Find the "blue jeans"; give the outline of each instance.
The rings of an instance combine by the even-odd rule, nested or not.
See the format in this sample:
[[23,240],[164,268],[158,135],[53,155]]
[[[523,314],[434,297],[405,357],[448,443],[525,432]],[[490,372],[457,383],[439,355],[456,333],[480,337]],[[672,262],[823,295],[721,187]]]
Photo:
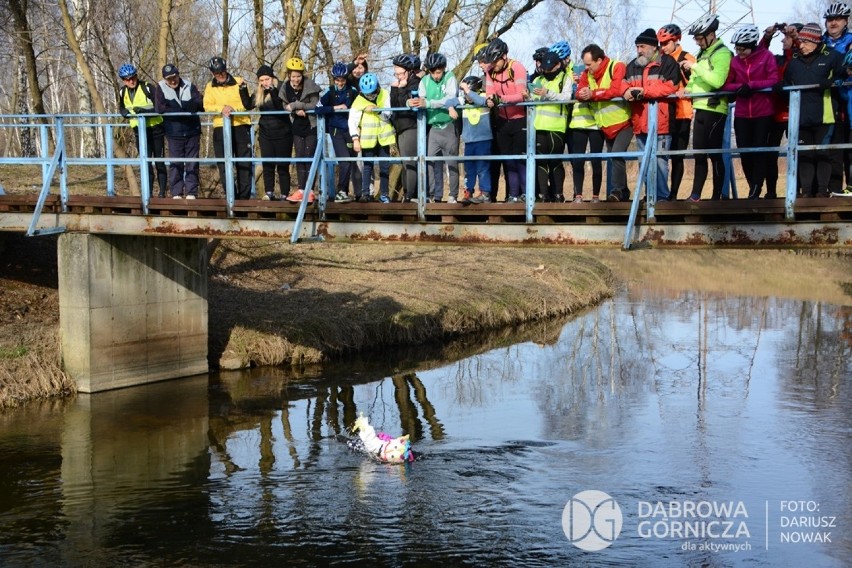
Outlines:
[[[668,156],[657,156],[657,167],[656,200],[667,200],[669,196],[668,181]],[[657,135],[658,142],[657,151],[665,151],[669,149],[671,145],[671,135]],[[640,151],[644,150],[647,140],[647,134],[637,134],[637,141]]]
[[[474,160],[464,160],[465,178],[465,189],[472,194],[475,190],[477,177],[479,181],[479,188],[482,193],[491,194],[491,186],[490,163],[486,160]],[[475,142],[466,142],[464,148],[464,157],[486,156],[491,154],[492,140],[484,140]]]

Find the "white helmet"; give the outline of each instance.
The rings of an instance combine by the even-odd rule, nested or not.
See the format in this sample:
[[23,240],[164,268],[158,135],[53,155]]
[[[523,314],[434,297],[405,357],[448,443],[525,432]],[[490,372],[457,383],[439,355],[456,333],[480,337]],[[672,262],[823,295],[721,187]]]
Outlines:
[[700,18],[690,26],[688,31],[689,35],[705,35],[709,33],[714,32],[718,29],[719,23],[719,19],[717,15],[712,13],[708,13]]
[[760,38],[760,31],[756,25],[745,25],[735,32],[731,40],[734,45],[753,45],[757,44]]
[[847,4],[840,2],[835,2],[828,6],[824,14],[824,18],[826,19],[838,17],[848,18],[852,12]]

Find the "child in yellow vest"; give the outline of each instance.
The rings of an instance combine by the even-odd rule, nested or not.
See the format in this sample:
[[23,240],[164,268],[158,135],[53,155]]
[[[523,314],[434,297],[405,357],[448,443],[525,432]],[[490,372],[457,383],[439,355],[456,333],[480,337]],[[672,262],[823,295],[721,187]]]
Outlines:
[[[377,76],[373,73],[365,73],[359,80],[359,95],[352,104],[349,114],[348,124],[355,152],[361,152],[364,162],[361,192],[355,197],[360,201],[370,201],[369,189],[373,178],[374,163],[369,159],[374,157],[385,158],[390,157],[390,147],[396,143],[395,132],[391,123],[391,110],[378,111],[374,109],[390,109],[390,99],[388,91],[380,88]],[[379,161],[380,193],[379,200],[383,203],[389,203],[389,179],[390,161]]]

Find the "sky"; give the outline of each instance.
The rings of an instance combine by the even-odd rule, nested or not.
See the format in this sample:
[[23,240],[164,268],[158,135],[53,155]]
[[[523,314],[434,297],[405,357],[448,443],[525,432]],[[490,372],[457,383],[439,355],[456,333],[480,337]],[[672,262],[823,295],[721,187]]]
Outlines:
[[[739,24],[755,23],[761,31],[773,23],[801,21],[795,14],[807,11],[801,7],[820,4],[820,0],[813,0],[796,3],[792,0],[751,0],[754,22],[749,17]],[[671,22],[675,0],[634,0],[639,7],[640,20],[625,26],[625,33],[636,34],[647,28],[659,29],[662,25]],[[540,19],[545,17],[543,13],[535,15],[531,20],[507,33],[504,38],[510,46],[510,55],[524,61],[531,60],[531,55],[539,43],[536,28],[540,28]],[[745,0],[715,0],[723,22],[747,14],[749,2]],[[709,6],[709,2],[700,3],[695,0],[679,0],[677,4],[684,7],[679,10],[682,18],[691,22],[698,18],[701,13],[699,6],[703,4]],[[691,37],[685,34],[682,43],[687,51],[695,54],[698,50]],[[580,39],[567,38],[575,52],[575,60],[583,47]],[[729,44],[735,28],[722,34],[722,39]],[[773,51],[780,52],[780,39],[775,39],[770,46]],[[821,16],[821,10],[811,10],[816,17]],[[685,32],[689,24],[678,23]],[[825,23],[819,20],[821,25]]]

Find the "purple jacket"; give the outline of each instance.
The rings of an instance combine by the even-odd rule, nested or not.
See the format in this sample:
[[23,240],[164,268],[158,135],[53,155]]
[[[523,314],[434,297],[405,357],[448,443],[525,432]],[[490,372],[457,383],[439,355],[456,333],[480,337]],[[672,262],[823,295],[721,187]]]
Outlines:
[[[735,91],[743,85],[747,85],[753,90],[769,88],[779,82],[778,68],[773,54],[766,47],[758,46],[745,59],[735,55],[731,61],[729,73],[726,81],[720,90],[725,91]],[[772,92],[763,92],[736,97],[735,118],[754,118],[774,115],[774,110]]]

